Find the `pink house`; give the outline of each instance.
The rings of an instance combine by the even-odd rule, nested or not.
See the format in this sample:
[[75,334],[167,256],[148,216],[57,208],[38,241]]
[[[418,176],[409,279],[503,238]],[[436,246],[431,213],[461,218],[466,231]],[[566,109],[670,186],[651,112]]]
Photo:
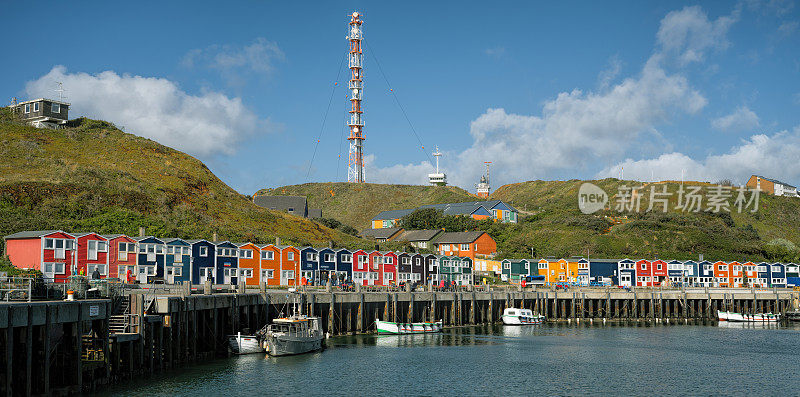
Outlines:
[[65,282],[68,276],[76,273],[77,269],[75,265],[76,247],[76,241],[75,236],[59,230],[49,230],[45,231],[25,231],[12,234],[4,237],[6,254],[14,266],[23,269],[32,269],[41,271],[45,278],[58,282]]

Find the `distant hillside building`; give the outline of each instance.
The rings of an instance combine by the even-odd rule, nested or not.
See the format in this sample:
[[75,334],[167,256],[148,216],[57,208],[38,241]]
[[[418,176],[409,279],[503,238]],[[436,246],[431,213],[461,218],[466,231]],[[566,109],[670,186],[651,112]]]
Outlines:
[[400,219],[404,216],[410,214],[416,210],[425,209],[432,209],[441,210],[444,215],[457,215],[468,216],[476,220],[487,219],[492,219],[506,223],[517,223],[517,219],[518,211],[510,205],[498,200],[489,200],[485,201],[440,204],[424,205],[413,209],[391,210],[381,212],[372,219],[372,228],[380,228],[395,227]]
[[798,197],[797,188],[794,186],[781,182],[777,180],[757,175],[752,175],[745,185],[754,189],[758,189],[766,193],[778,196]]
[[485,258],[489,258],[494,257],[497,251],[497,246],[495,241],[488,233],[481,231],[469,231],[467,232],[454,232],[444,233],[438,237],[434,243],[438,252],[440,255],[451,256],[468,257],[474,260],[476,257]]
[[374,240],[378,242],[383,242],[391,240],[400,234],[404,229],[395,227],[390,228],[365,229],[358,235],[364,238]]
[[256,196],[254,199],[254,203],[259,206],[273,210],[281,211],[301,217],[308,218],[322,218],[322,209],[309,209],[307,203],[306,197],[300,196]]
[[21,119],[38,128],[49,128],[54,129],[62,127],[68,120],[68,113],[69,103],[50,99],[41,98],[18,103],[13,103],[8,107],[17,114]]
[[444,231],[440,229],[426,229],[424,230],[406,230],[391,239],[392,241],[403,242],[409,242],[414,247],[420,249],[433,249],[433,242],[436,238],[438,236],[444,233]]

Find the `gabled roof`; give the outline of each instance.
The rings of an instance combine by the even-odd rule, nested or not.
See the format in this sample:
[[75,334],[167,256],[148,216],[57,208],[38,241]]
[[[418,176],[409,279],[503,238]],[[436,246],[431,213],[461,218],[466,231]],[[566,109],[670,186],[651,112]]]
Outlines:
[[257,196],[254,199],[254,203],[259,206],[270,209],[285,211],[288,211],[290,207],[293,211],[302,210],[304,217],[306,214],[307,201],[305,196]]
[[770,178],[765,177],[760,175],[752,175],[754,176],[761,179],[777,184],[783,185],[790,188],[796,189],[796,187],[786,183]]
[[436,241],[437,244],[453,244],[451,243],[459,244],[463,244],[472,243],[484,234],[486,233],[482,231],[470,231],[466,232],[450,232],[444,233],[437,238]]
[[26,104],[31,103],[45,101],[53,103],[55,103],[66,106],[70,106],[70,103],[65,102],[57,100],[50,99],[44,98],[37,98],[39,99],[35,99],[17,103],[17,106]]
[[396,237],[392,239],[392,241],[407,242],[430,241],[443,232],[441,229],[425,229],[421,230],[406,230],[401,233]]
[[105,237],[95,232],[79,232],[77,233],[71,233],[71,235],[77,238],[83,237],[89,235],[96,235],[100,237],[105,238]]
[[130,238],[130,237],[124,234],[108,234],[104,235],[100,235],[103,237],[109,240],[115,239],[121,237],[125,237]]
[[162,238],[161,240],[166,244],[171,244],[177,242],[181,242],[186,243],[192,245],[187,240],[180,238],[173,237],[171,238]]
[[397,227],[393,228],[389,228],[367,229],[363,230],[359,235],[366,238],[377,239],[388,239],[404,229]]
[[213,243],[207,240],[203,239],[191,239],[186,241],[193,245],[200,242],[205,242],[210,244],[214,244]]
[[163,240],[153,236],[140,236],[138,237],[132,237],[132,239],[138,242],[149,239],[152,239],[163,242]]
[[389,210],[380,212],[379,214],[372,218],[373,221],[378,220],[392,220],[399,219],[413,212],[416,209],[401,209],[399,210]]
[[49,234],[61,232],[61,233],[70,234],[59,230],[42,230],[40,231],[24,231],[5,236],[4,239],[17,239],[32,238],[36,238],[44,236]]

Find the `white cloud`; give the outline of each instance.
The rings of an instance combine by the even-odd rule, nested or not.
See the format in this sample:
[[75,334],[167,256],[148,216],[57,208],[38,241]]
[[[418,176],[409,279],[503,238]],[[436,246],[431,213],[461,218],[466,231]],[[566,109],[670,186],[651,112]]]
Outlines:
[[493,57],[497,57],[497,58],[501,57],[505,54],[506,50],[505,47],[499,46],[495,46],[497,47],[488,48],[484,50],[484,53],[488,56]]
[[222,71],[241,70],[247,70],[255,72],[271,72],[274,67],[274,61],[285,60],[285,55],[275,42],[271,42],[264,38],[257,38],[250,44],[242,47],[230,45],[214,45],[201,49],[195,49],[188,52],[182,60],[182,64],[187,67],[202,66]]
[[800,27],[800,22],[796,21],[789,21],[783,23],[778,27],[778,31],[781,35],[788,36],[794,33],[798,28],[799,25]]
[[622,66],[622,62],[617,54],[609,60],[608,68],[600,72],[598,76],[598,80],[600,89],[603,90],[609,87],[612,81],[620,74]]
[[371,183],[381,183],[404,184],[423,185],[428,184],[427,174],[435,172],[433,165],[428,161],[424,161],[418,164],[398,164],[388,167],[382,168],[374,167],[377,157],[373,154],[369,154],[364,156],[366,172],[366,180]]
[[732,113],[722,117],[712,120],[711,124],[713,128],[722,131],[743,131],[752,129],[759,126],[759,119],[755,112],[751,110],[746,106],[741,106]]
[[162,78],[134,76],[107,71],[94,75],[83,73],[68,73],[64,66],[55,66],[48,74],[26,84],[26,91],[29,97],[52,97],[56,81],[62,82],[72,105],[70,111],[72,117],[83,116],[106,120],[125,127],[126,132],[152,139],[165,145],[197,155],[208,155],[216,153],[230,154],[234,152],[236,143],[242,138],[257,131],[271,131],[274,127],[269,121],[261,120],[244,106],[240,98],[231,98],[217,92],[209,91],[197,96],[188,94],[180,89],[175,82]]
[[796,159],[800,158],[800,125],[789,131],[781,131],[770,136],[762,134],[753,135],[739,145],[732,148],[725,154],[711,155],[699,161],[681,153],[668,153],[653,159],[634,160],[628,159],[614,166],[606,168],[596,175],[600,177],[619,177],[620,169],[624,167],[624,179],[650,181],[652,172],[657,180],[680,180],[682,170],[686,171],[685,180],[716,181],[729,178],[741,184],[752,174],[771,176],[789,183],[800,180],[800,167],[796,164]]
[[686,64],[691,62],[702,61],[706,51],[710,49],[725,49],[729,44],[726,36],[730,26],[738,20],[739,11],[738,7],[730,16],[723,16],[713,21],[709,20],[707,14],[698,6],[690,6],[678,11],[672,11],[663,18],[657,36],[658,43],[665,54],[675,56],[681,64]]

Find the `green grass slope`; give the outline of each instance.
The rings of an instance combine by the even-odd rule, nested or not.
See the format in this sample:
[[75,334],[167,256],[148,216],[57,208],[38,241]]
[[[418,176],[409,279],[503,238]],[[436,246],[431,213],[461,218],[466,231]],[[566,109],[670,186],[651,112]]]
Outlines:
[[136,235],[140,226],[146,227],[147,233],[159,236],[210,239],[215,231],[219,238],[234,241],[273,242],[276,236],[295,244],[324,244],[331,240],[342,245],[358,245],[364,242],[305,219],[257,207],[245,196],[238,193],[221,181],[201,162],[186,154],[144,138],[125,133],[107,122],[84,119],[73,120],[70,127],[59,130],[36,129],[16,122],[5,112],[0,119],[0,234],[5,235],[22,230],[61,229],[72,231],[92,230],[102,233],[118,232]]
[[477,197],[460,188],[452,186],[429,186],[374,184],[355,184],[343,182],[331,183],[310,183],[280,187],[272,189],[262,189],[255,195],[294,195],[307,197],[309,208],[322,208],[324,218],[332,218],[361,230],[370,227],[370,220],[381,211],[387,210],[414,208],[422,205],[455,202],[476,201]]

